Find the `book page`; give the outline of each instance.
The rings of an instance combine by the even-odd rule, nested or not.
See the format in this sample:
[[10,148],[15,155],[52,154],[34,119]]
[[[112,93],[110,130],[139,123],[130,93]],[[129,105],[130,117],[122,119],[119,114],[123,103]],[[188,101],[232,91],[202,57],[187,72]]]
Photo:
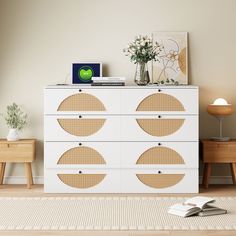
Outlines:
[[185,202],[184,204],[201,208],[202,210],[204,207],[207,203],[211,203],[215,201],[213,198],[205,197],[198,196],[196,197],[191,198],[186,201]]

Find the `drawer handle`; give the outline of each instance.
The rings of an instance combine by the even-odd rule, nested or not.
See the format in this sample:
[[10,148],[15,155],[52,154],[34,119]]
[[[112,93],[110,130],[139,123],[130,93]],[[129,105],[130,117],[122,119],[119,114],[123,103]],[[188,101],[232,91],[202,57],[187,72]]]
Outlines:
[[79,171],[79,174],[82,174],[82,171]]
[[161,92],[163,90],[159,89],[158,88],[158,92]]
[[161,117],[161,115],[158,115],[159,120]]
[[159,174],[163,173],[159,170],[158,173]]
[[79,92],[82,92],[82,89],[79,89]]
[[82,146],[82,143],[79,143],[79,146]]
[[82,118],[81,114],[80,116],[79,114],[79,118]]
[[159,143],[158,142],[158,146],[161,146],[163,144]]

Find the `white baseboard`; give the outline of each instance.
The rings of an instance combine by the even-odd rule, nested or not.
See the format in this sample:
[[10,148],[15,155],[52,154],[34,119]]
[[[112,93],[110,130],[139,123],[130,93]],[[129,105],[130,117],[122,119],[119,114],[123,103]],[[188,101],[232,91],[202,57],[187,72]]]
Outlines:
[[[232,177],[230,176],[211,176],[210,179],[209,184],[232,184]],[[4,177],[4,184],[25,184],[27,181],[25,176],[8,176]],[[35,184],[43,184],[44,182],[44,177],[42,176],[34,176],[33,179]],[[202,183],[202,176],[199,177],[199,182]]]
[[[233,183],[232,178],[232,176],[212,176],[211,178],[210,176],[209,184],[231,184]],[[199,183],[203,183],[202,182],[203,177],[201,175],[199,178]]]
[[[4,179],[3,184],[26,184],[27,182],[27,180],[25,176],[4,176]],[[42,176],[34,176],[33,178],[34,184],[43,184],[44,182],[44,177]]]

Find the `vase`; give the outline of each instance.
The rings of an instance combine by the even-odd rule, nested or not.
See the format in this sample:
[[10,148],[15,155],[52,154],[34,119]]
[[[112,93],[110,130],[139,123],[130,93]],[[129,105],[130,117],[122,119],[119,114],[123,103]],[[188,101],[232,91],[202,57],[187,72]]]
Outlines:
[[150,79],[148,70],[147,63],[137,63],[135,75],[134,82],[138,85],[147,85],[150,81]]
[[19,140],[19,136],[18,131],[17,129],[12,128],[8,130],[10,131],[9,132],[7,136],[7,140],[10,141],[15,141]]

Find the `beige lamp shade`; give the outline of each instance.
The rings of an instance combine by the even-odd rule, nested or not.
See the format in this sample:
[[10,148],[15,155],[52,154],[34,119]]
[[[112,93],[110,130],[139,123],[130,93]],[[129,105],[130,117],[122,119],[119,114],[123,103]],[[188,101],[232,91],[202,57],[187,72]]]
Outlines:
[[232,114],[233,113],[233,109],[231,104],[225,105],[217,105],[209,104],[207,108],[208,113],[214,116],[227,116]]
[[224,117],[227,116],[231,115],[233,113],[233,109],[232,105],[228,103],[225,99],[221,98],[219,98],[215,100],[213,104],[209,104],[207,108],[207,112],[217,118],[219,122],[219,133],[220,135],[216,137],[212,137],[211,139],[217,141],[228,141],[231,139],[228,137],[224,137],[223,134],[223,127],[222,129],[223,123],[222,125]]
[[222,115],[222,117],[230,115],[233,113],[233,109],[232,104],[228,104],[228,103],[225,99],[221,98],[219,98],[215,100],[213,104],[209,104],[207,108],[208,113],[214,116],[221,117]]

